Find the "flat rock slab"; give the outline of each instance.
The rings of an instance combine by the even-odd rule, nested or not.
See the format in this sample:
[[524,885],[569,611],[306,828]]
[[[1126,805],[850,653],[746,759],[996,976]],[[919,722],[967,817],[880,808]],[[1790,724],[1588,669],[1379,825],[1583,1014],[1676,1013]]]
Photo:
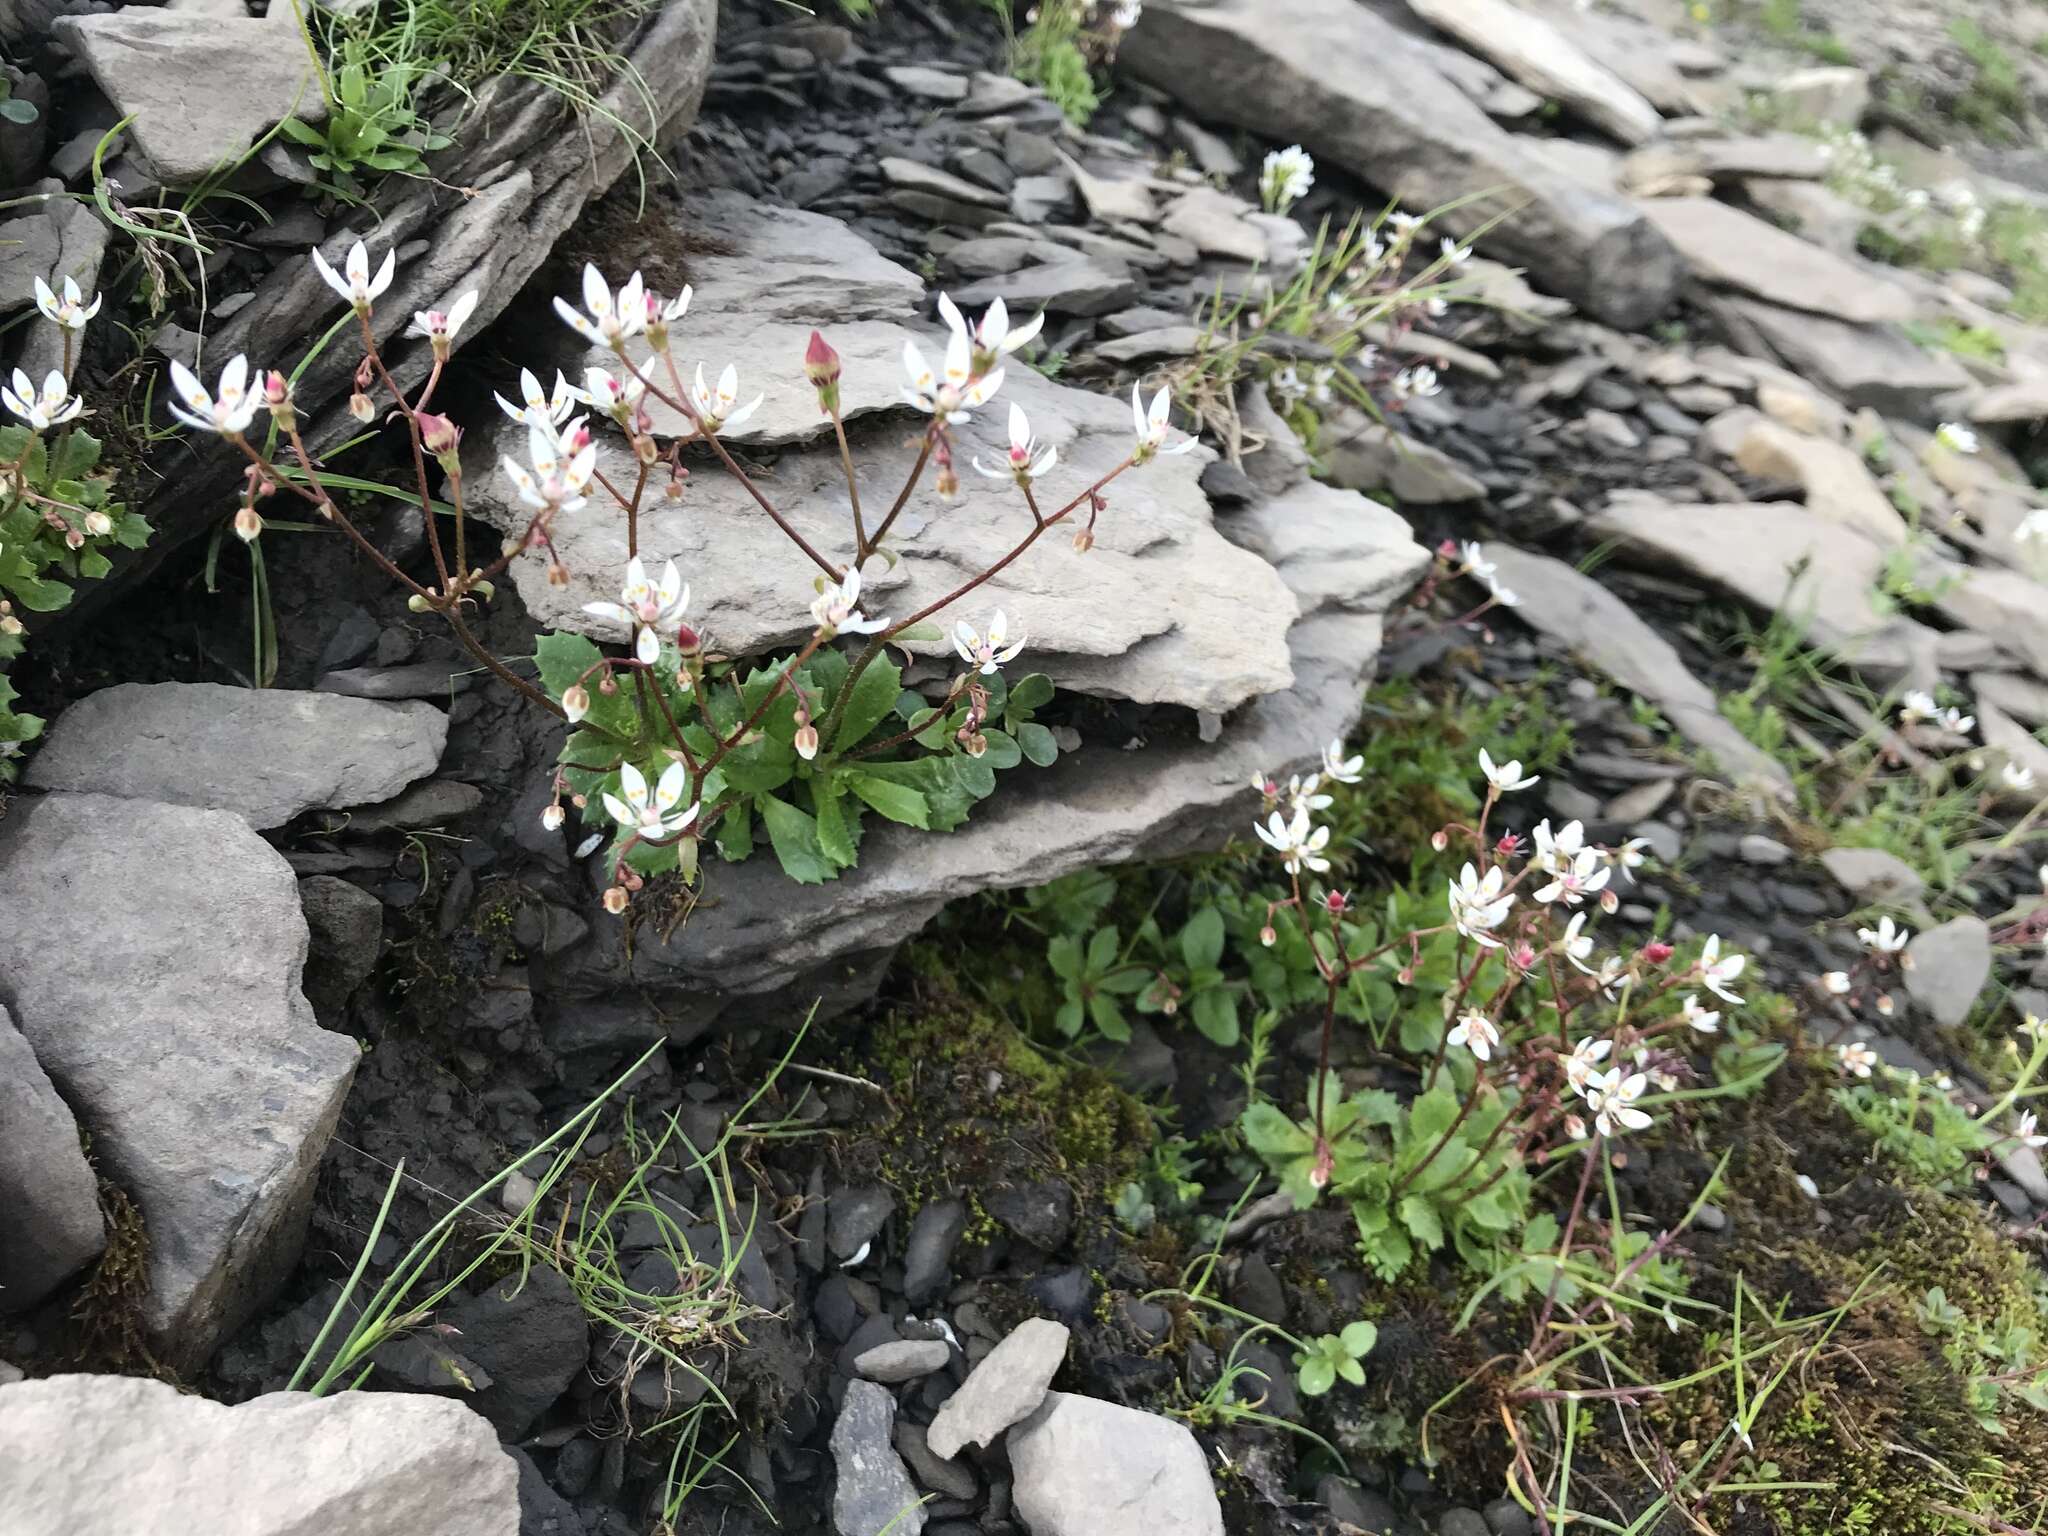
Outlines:
[[849,1382],[829,1440],[838,1476],[833,1501],[833,1525],[841,1536],[918,1536],[928,1519],[920,1495],[892,1441],[896,1402],[886,1388],[866,1379]]
[[1695,275],[1708,284],[1731,288],[1771,303],[1853,323],[1901,322],[1912,318],[1917,308],[1910,294],[1861,265],[1794,236],[1761,219],[1710,197],[1646,198],[1637,204],[1676,246]]
[[1178,1421],[1093,1398],[1049,1392],[1038,1409],[1008,1434],[1016,1507],[1033,1536],[1223,1536],[1225,1526],[1205,1455],[1189,1428]]
[[1950,355],[1921,347],[1893,325],[1866,325],[1731,294],[1714,306],[1734,330],[1755,340],[1745,350],[1782,361],[1789,369],[1852,406],[1869,406],[1890,415],[1927,423],[1937,419],[1937,402],[1951,392],[1972,385],[1972,378]]
[[1887,548],[1905,544],[1909,530],[1904,518],[1878,485],[1860,453],[1840,442],[1803,433],[1745,406],[1718,416],[1707,428],[1709,440],[1724,450],[1742,470],[1764,481],[1789,481],[1803,487],[1807,510],[1858,531]]
[[56,22],[56,35],[80,56],[118,115],[133,118],[126,130],[167,186],[187,186],[238,160],[267,128],[290,115],[317,121],[325,116],[325,101],[292,4],[282,3],[261,20],[127,6],[113,13],[63,18]]
[[[1117,479],[1087,555],[1072,550],[1069,528],[1058,528],[982,587],[961,616],[977,622],[999,606],[1029,639],[1029,660],[1060,688],[1221,712],[1294,683],[1285,637],[1298,609],[1279,574],[1220,534],[1198,482],[1205,454],[1162,457]],[[841,394],[851,407],[887,405],[903,387],[902,344],[912,338],[936,362],[944,336],[863,315],[879,306],[901,311],[920,284],[834,220],[800,215],[811,255],[801,299],[750,262],[702,270],[699,296],[674,343],[683,358],[700,356],[699,305],[718,329],[707,375],[732,356],[764,359],[759,387],[779,391],[761,410],[779,436],[828,430],[801,370],[803,340],[817,324],[847,359]],[[889,540],[901,563],[870,562],[865,576],[873,614],[902,616],[942,597],[1010,552],[1031,521],[1015,486],[973,473],[971,459],[995,462],[1008,450],[1007,404],[1022,406],[1041,445],[1058,448],[1059,465],[1038,490],[1048,514],[1127,456],[1133,432],[1129,402],[1061,385],[1013,361],[999,398],[956,433],[960,493],[946,502],[924,481]],[[717,650],[740,656],[798,644],[811,632],[812,567],[739,484],[715,464],[698,464],[681,501],[656,500],[639,514],[639,548],[647,557],[675,560],[692,587],[691,618]],[[615,600],[627,559],[625,518],[598,501],[555,526],[568,584],[551,586],[542,560],[515,561],[514,579],[536,622],[622,642],[624,631],[583,613],[585,603]],[[851,507],[838,450],[826,440],[784,451],[761,486],[788,522],[830,560],[851,560]],[[529,515],[494,468],[500,455],[525,453],[525,430],[503,419],[473,434],[471,508],[503,530],[523,529]],[[886,506],[918,457],[916,438],[885,425],[854,443],[865,507]],[[743,251],[779,241],[790,226],[787,210],[764,210],[761,225],[728,199],[715,226]],[[637,470],[622,437],[601,432],[599,468],[615,484],[631,484]],[[818,252],[849,265],[846,283],[820,273]],[[953,657],[950,640],[917,642],[921,654]],[[682,425],[664,410],[655,411],[658,430]]]
[[986,1446],[1000,1433],[1037,1410],[1065,1357],[1070,1335],[1065,1325],[1043,1318],[1029,1318],[1020,1324],[977,1364],[957,1391],[942,1405],[927,1432],[927,1442],[933,1453],[944,1459],[952,1459],[967,1445]]
[[1904,980],[1909,995],[1939,1026],[1957,1027],[1968,1017],[1991,973],[1992,953],[1988,926],[1978,917],[1960,917],[1916,935],[1907,947]]
[[1762,612],[1784,611],[1804,621],[1806,632],[1815,642],[1874,669],[1905,671],[1921,637],[1933,641],[1920,625],[1878,611],[1873,601],[1887,555],[1875,541],[1792,503],[1678,504],[1632,495],[1612,502],[1587,518],[1589,531],[1655,563],[1675,567],[1738,597]]
[[1767,785],[1775,794],[1790,795],[1792,787],[1787,770],[1748,741],[1719,711],[1713,690],[1690,673],[1675,648],[1614,593],[1564,562],[1494,542],[1486,547],[1505,584],[1522,597],[1515,616],[1568,647],[1576,656],[1632,692],[1654,703],[1680,733],[1712,756],[1721,771]]
[[20,800],[0,827],[0,882],[9,892],[7,921],[0,924],[0,973],[11,993],[16,1025],[90,1134],[100,1168],[138,1204],[151,1237],[143,1321],[167,1360],[192,1367],[266,1299],[299,1257],[317,1169],[360,1054],[353,1040],[319,1029],[298,985],[309,942],[291,867],[240,818],[228,812],[87,794]]
[[77,1122],[4,1007],[0,1007],[0,1310],[13,1311],[33,1306],[102,1252],[105,1232],[93,1173],[81,1149]]
[[90,694],[63,712],[27,771],[30,786],[233,811],[258,830],[279,826],[306,809],[350,806],[387,799],[436,768],[447,737],[447,717],[427,702],[379,702],[330,693],[240,688],[208,683],[128,683]]
[[1654,135],[1662,122],[1656,108],[1631,86],[1586,55],[1570,38],[1540,17],[1503,0],[1408,0],[1410,10],[1496,65],[1506,75],[1624,143],[1638,145]]
[[1412,34],[1357,0],[1219,0],[1211,5],[1151,5],[1119,45],[1119,65],[1198,110],[1276,142],[1299,141],[1315,155],[1394,195],[1412,211],[1448,208],[1437,224],[1461,236],[1498,221],[1483,238],[1488,252],[1528,269],[1542,287],[1567,297],[1609,324],[1632,329],[1663,313],[1675,297],[1684,272],[1678,253],[1637,207],[1565,174],[1538,148],[1499,127],[1434,64],[1435,42]]
[[0,1386],[0,1464],[9,1468],[7,1530],[26,1536],[131,1536],[138,1531],[206,1532],[210,1536],[272,1536],[317,1531],[323,1536],[389,1536],[400,1531],[449,1536],[506,1536],[520,1527],[517,1468],[486,1421],[458,1402],[419,1395],[354,1390],[317,1399],[302,1393],[275,1393],[230,1407],[146,1378],[67,1375]]

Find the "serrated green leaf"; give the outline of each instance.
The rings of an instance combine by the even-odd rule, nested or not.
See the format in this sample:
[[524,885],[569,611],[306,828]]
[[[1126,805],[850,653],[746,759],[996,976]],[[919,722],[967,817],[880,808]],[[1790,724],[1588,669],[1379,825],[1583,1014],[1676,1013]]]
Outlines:
[[1443,1245],[1444,1233],[1440,1218],[1433,1204],[1418,1194],[1409,1194],[1400,1201],[1398,1212],[1403,1223],[1414,1239],[1432,1252]]
[[767,793],[779,789],[791,779],[798,759],[793,747],[771,736],[763,735],[729,752],[720,765],[731,787],[745,794]]
[[889,820],[928,830],[931,824],[930,804],[925,795],[910,787],[867,773],[848,774],[849,787],[860,799]]
[[1090,974],[1098,976],[1107,971],[1115,961],[1120,949],[1120,937],[1117,929],[1112,925],[1098,929],[1091,937],[1087,952],[1087,969]]
[[102,450],[102,443],[87,431],[74,428],[68,435],[61,438],[50,466],[50,472],[58,481],[83,479],[99,462]]
[[1078,998],[1070,998],[1061,1005],[1055,1014],[1055,1024],[1064,1036],[1071,1039],[1079,1035],[1085,1021],[1083,1005]]
[[583,684],[590,695],[590,707],[580,727],[600,731],[623,741],[634,741],[639,731],[638,712],[625,685],[608,695],[596,686],[598,674],[590,671],[603,660],[603,653],[588,637],[560,630],[539,636],[535,648],[536,663],[543,683],[550,696],[558,701],[566,689],[588,677]]
[[891,712],[902,689],[901,669],[885,655],[880,655],[854,680],[831,745],[834,751],[843,752],[860,745]]
[[1078,980],[1083,973],[1083,959],[1079,938],[1070,934],[1061,934],[1052,939],[1048,946],[1048,964],[1055,974],[1066,980]]
[[835,877],[837,870],[821,848],[817,823],[811,815],[771,794],[754,797],[754,803],[768,832],[771,844],[785,872],[800,884],[818,884]]
[[812,788],[819,843],[826,857],[841,867],[853,867],[857,854],[845,812],[843,787],[834,779],[813,781]]
[[1247,1107],[1240,1119],[1240,1128],[1246,1144],[1269,1163],[1312,1154],[1315,1139],[1311,1131],[1293,1121],[1271,1102],[1263,1101]]

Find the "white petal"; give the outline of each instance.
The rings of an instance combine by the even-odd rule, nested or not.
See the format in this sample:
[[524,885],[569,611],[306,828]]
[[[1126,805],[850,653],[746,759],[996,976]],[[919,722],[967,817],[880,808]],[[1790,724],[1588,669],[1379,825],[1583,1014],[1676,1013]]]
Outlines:
[[672,762],[662,775],[656,789],[654,803],[657,809],[665,813],[674,807],[680,800],[686,784],[685,766],[680,762]]
[[395,248],[389,250],[375,278],[368,286],[368,296],[373,299],[380,296],[391,286],[395,273]]

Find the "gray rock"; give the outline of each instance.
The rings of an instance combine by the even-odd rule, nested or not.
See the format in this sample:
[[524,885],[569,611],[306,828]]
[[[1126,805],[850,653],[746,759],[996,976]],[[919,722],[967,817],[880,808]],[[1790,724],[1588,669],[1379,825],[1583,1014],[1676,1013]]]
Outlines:
[[460,781],[436,778],[414,784],[388,800],[369,805],[347,808],[345,826],[340,829],[357,836],[445,825],[478,810],[485,798],[482,788]]
[[1048,1393],[1039,1408],[1008,1435],[1017,1511],[1034,1536],[1224,1536],[1223,1518],[1203,1451],[1185,1423],[1096,1399],[1064,1393]]
[[974,1498],[980,1488],[974,1472],[961,1461],[939,1457],[930,1451],[924,1428],[907,1422],[897,1422],[894,1433],[894,1442],[919,1484],[946,1497],[965,1500]]
[[523,1274],[507,1277],[481,1294],[458,1301],[436,1319],[453,1330],[460,1353],[488,1373],[491,1383],[463,1399],[507,1440],[518,1440],[567,1388],[590,1359],[590,1322],[572,1286],[559,1270],[536,1263]]
[[888,1188],[879,1184],[846,1187],[831,1195],[828,1210],[828,1244],[834,1255],[842,1261],[849,1261],[877,1236],[896,1208],[895,1198]]
[[1991,973],[1992,955],[1988,925],[1979,918],[1966,915],[1917,934],[1906,948],[1904,979],[1908,994],[1939,1026],[1955,1027],[1967,1019]]
[[1059,260],[1066,255],[1064,248],[1050,241],[1013,236],[988,235],[957,243],[941,256],[941,267],[954,274],[972,278],[986,278],[1017,271],[1031,265]]
[[932,1453],[949,1460],[967,1445],[985,1446],[1006,1429],[1033,1413],[1047,1396],[1050,1383],[1064,1360],[1070,1335],[1066,1325],[1034,1317],[1021,1323],[978,1363],[955,1393],[944,1403],[930,1425],[927,1437]]
[[968,96],[959,109],[962,116],[984,116],[999,112],[1008,112],[1040,98],[1040,93],[1032,86],[1011,76],[977,70],[972,76]]
[[281,825],[308,808],[346,806],[386,799],[435,768],[446,741],[447,717],[426,703],[378,703],[331,694],[231,687],[207,683],[131,683],[100,690],[75,703],[59,717],[25,776],[29,785],[233,811],[258,830]]
[[1654,135],[1661,125],[1657,109],[1632,87],[1587,56],[1569,37],[1529,10],[1501,0],[1408,0],[1410,10],[1454,37],[1540,97],[1558,102],[1564,109],[1627,144],[1640,144]]
[[891,1440],[896,1404],[886,1388],[869,1381],[856,1380],[849,1383],[829,1440],[838,1475],[833,1502],[833,1521],[839,1536],[920,1536],[928,1519],[919,1494]]
[[955,291],[952,296],[959,305],[977,310],[1000,298],[1020,314],[1043,308],[1058,314],[1093,316],[1122,308],[1139,296],[1139,286],[1121,264],[1100,262],[1067,254],[1061,259],[982,281]]
[[877,1345],[858,1355],[853,1362],[856,1373],[867,1380],[887,1384],[896,1384],[924,1377],[945,1368],[951,1357],[950,1347],[944,1341],[922,1340],[899,1340]]
[[1738,855],[1744,862],[1761,866],[1774,866],[1784,864],[1792,858],[1792,850],[1777,840],[1764,835],[1751,833],[1742,835],[1738,841]]
[[391,667],[357,667],[326,672],[316,682],[315,691],[376,700],[402,700],[415,699],[450,702],[455,694],[466,692],[476,684],[475,664],[467,658],[455,663],[421,663]]
[[1265,262],[1270,255],[1267,235],[1245,217],[1257,211],[1241,200],[1211,187],[1191,187],[1167,211],[1161,221],[1161,229],[1190,241],[1199,252],[1250,263]]
[[1095,356],[1104,361],[1125,367],[1159,361],[1194,357],[1202,350],[1205,340],[1205,331],[1193,325],[1176,325],[1156,330],[1142,332],[1101,343],[1094,348]]
[[1482,1512],[1493,1536],[1531,1536],[1535,1526],[1528,1512],[1511,1498],[1501,1498],[1488,1503]]
[[920,1208],[912,1223],[905,1243],[903,1287],[906,1299],[913,1305],[921,1305],[942,1287],[948,1274],[953,1252],[965,1231],[967,1212],[964,1202],[956,1198],[929,1202]]
[[1647,199],[1638,205],[1682,253],[1691,271],[1705,283],[1734,289],[1770,303],[1854,323],[1896,322],[1911,319],[1916,303],[1903,288],[1846,259],[1708,196]]
[[1822,146],[1805,135],[1778,131],[1774,133],[1665,141],[1639,150],[1624,160],[1621,174],[1627,187],[1645,196],[1673,195],[1652,190],[1659,182],[1700,181],[1709,183],[1817,180],[1827,174],[1831,162]]
[[1682,276],[1679,256],[1638,209],[1560,172],[1532,143],[1505,133],[1443,75],[1430,57],[1434,46],[1353,0],[1222,0],[1217,5],[1153,7],[1119,45],[1120,66],[1201,110],[1278,142],[1293,141],[1419,210],[1459,203],[1437,222],[1449,233],[1466,235],[1514,210],[1484,237],[1488,251],[1530,270],[1538,281],[1612,324],[1635,328],[1668,308]]
[[1823,868],[1859,903],[1908,907],[1917,903],[1925,890],[1925,882],[1918,872],[1888,851],[1872,848],[1837,847],[1825,850],[1818,856]]
[[1438,1536],[1492,1536],[1488,1523],[1480,1512],[1468,1509],[1450,1509],[1442,1515],[1438,1523]]
[[2048,676],[2048,587],[2017,571],[1981,566],[1972,568],[1948,567],[1941,573],[1950,579],[1929,581],[1928,585],[1938,593],[1937,608],[1954,622],[1998,638],[2001,644],[2019,656],[2037,676]]
[[884,179],[893,188],[919,193],[964,205],[998,209],[1008,207],[1004,194],[966,180],[942,169],[903,157],[884,157],[878,164]]
[[299,895],[311,939],[301,988],[309,1001],[323,1018],[339,1012],[351,994],[374,970],[380,951],[384,905],[375,895],[337,876],[317,874],[299,880]]
[[1073,1228],[1073,1192],[1063,1180],[1049,1179],[1021,1185],[1001,1185],[985,1191],[983,1202],[990,1215],[1017,1238],[1045,1252],[1055,1252],[1063,1247]]
[[1188,118],[1176,117],[1171,122],[1172,133],[1189,154],[1197,168],[1204,174],[1233,179],[1244,170],[1243,162],[1227,141]]
[[898,65],[885,68],[883,74],[890,84],[906,94],[923,100],[947,103],[964,101],[969,91],[969,81],[960,75],[929,67],[916,65]]
[[[56,23],[56,36],[80,57],[119,115],[131,119],[126,130],[167,186],[187,186],[236,161],[268,127],[291,114],[316,122],[325,117],[325,100],[293,7],[284,4],[260,20],[131,8],[108,14],[64,18]],[[220,81],[233,81],[234,89],[214,88]]]
[[[96,291],[109,237],[108,228],[87,204],[56,200],[0,226],[0,283],[5,285],[0,311],[31,304],[36,276],[61,289],[63,278],[72,278],[87,296]],[[63,339],[57,328],[40,322],[25,329],[17,364],[37,379],[64,366]]]
[[1979,700],[1976,709],[1980,734],[1998,766],[2014,765],[2032,776],[2025,788],[2013,788],[1998,780],[1997,789],[2000,799],[2017,809],[2031,810],[2048,792],[2048,748],[2031,733],[1992,704]]
[[1731,295],[1714,306],[1733,326],[1751,333],[1758,344],[1744,349],[1774,356],[1792,370],[1853,406],[1867,406],[1911,420],[1935,420],[1937,399],[1971,383],[1970,377],[1949,354],[1921,348],[1893,326],[1867,326]]
[[1401,504],[1436,505],[1484,499],[1485,485],[1439,449],[1400,434],[1355,409],[1346,406],[1326,416],[1316,442],[1328,483],[1362,491],[1388,490]]
[[1788,481],[1803,488],[1808,511],[1850,527],[1888,548],[1905,544],[1909,531],[1905,520],[1879,486],[1858,451],[1840,442],[1803,433],[1752,409],[1740,408],[1715,419],[1707,428],[1707,439],[1747,473],[1766,481]]
[[1783,119],[1811,126],[1855,129],[1868,108],[1872,91],[1867,71],[1847,64],[1799,69],[1780,77],[1771,87],[1769,95]]
[[102,1252],[105,1237],[95,1177],[81,1149],[77,1122],[6,1011],[0,1005],[0,1211],[4,1211],[5,1237],[0,1242],[0,1310],[11,1311],[32,1307]]
[[318,1529],[325,1536],[384,1536],[403,1529],[447,1536],[504,1536],[520,1527],[516,1468],[486,1421],[458,1402],[427,1396],[371,1391],[340,1392],[318,1399],[302,1393],[273,1393],[230,1407],[146,1378],[67,1374],[0,1387],[0,1463],[10,1467],[8,1530],[84,1536],[117,1536],[140,1529],[218,1533],[222,1536],[290,1536]]
[[1791,793],[1790,775],[1774,760],[1757,749],[1720,713],[1713,690],[1690,674],[1676,650],[1620,599],[1595,580],[1563,562],[1496,543],[1488,546],[1487,557],[1498,566],[1501,579],[1523,599],[1516,613],[1534,627],[1567,645],[1583,660],[1638,695],[1653,702],[1679,732],[1712,755],[1724,772],[1761,783],[1780,796]]
[[1978,700],[1987,700],[2002,711],[2030,727],[2048,726],[2048,685],[2021,674],[1979,671],[1970,676],[1970,691]]
[[1683,571],[1741,599],[1764,613],[1788,612],[1805,616],[1809,639],[1875,671],[1905,672],[1922,638],[1931,657],[1932,635],[1916,622],[1879,611],[1874,601],[1887,554],[1879,545],[1851,529],[1789,504],[1685,505],[1638,495],[1616,499],[1587,518],[1592,536],[1615,540],[1624,551]]
[[[136,1202],[151,1237],[142,1321],[164,1359],[191,1369],[266,1299],[299,1258],[317,1169],[359,1056],[353,1040],[318,1029],[298,985],[309,941],[290,866],[237,815],[84,793],[17,802],[0,829],[0,880],[10,892],[7,923],[0,924],[0,976],[7,977],[16,1025],[90,1134],[100,1168]],[[94,935],[91,966],[75,963],[80,932]]]
[[1127,223],[1146,225],[1154,222],[1157,216],[1151,193],[1143,181],[1132,179],[1114,179],[1094,174],[1063,153],[1061,160],[1091,216],[1098,221],[1112,224]]

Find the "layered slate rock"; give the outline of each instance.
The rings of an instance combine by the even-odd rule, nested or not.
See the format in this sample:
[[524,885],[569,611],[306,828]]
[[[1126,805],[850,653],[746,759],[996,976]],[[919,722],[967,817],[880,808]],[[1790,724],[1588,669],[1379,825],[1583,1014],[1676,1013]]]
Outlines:
[[1199,111],[1276,140],[1296,139],[1317,156],[1394,195],[1414,211],[1449,208],[1438,222],[1453,232],[1468,233],[1499,220],[1483,238],[1487,251],[1529,269],[1543,287],[1570,298],[1603,320],[1626,329],[1646,323],[1669,306],[1683,277],[1679,255],[1637,207],[1566,175],[1538,148],[1499,129],[1432,61],[1435,48],[1356,0],[1222,0],[1200,3],[1150,4],[1120,45],[1119,64]]
[[79,56],[111,102],[150,165],[168,186],[188,186],[236,163],[264,131],[289,115],[319,122],[327,109],[313,56],[291,0],[277,0],[262,20],[128,5],[108,14],[60,18],[56,35]]
[[892,1441],[896,1403],[888,1390],[870,1380],[848,1382],[830,1440],[837,1476],[833,1505],[833,1525],[842,1536],[882,1536],[886,1533],[919,1536],[928,1518],[920,1495]]
[[0,1464],[9,1468],[6,1522],[10,1530],[108,1536],[145,1529],[239,1536],[384,1536],[403,1531],[448,1536],[504,1536],[520,1528],[517,1467],[486,1422],[461,1403],[430,1397],[372,1391],[342,1392],[318,1399],[299,1392],[265,1395],[231,1408],[145,1378],[69,1375],[0,1386]]
[[1412,11],[1490,61],[1511,78],[1624,143],[1638,145],[1657,133],[1661,120],[1656,108],[1632,87],[1585,54],[1573,40],[1540,17],[1503,0],[1407,0]]
[[[1033,665],[1065,689],[1222,712],[1293,683],[1286,637],[1297,603],[1273,568],[1220,535],[1198,482],[1204,455],[1168,456],[1123,474],[1111,487],[1090,553],[1074,552],[1068,527],[1057,528],[975,593],[968,615],[1001,607],[1030,639]],[[711,203],[713,220],[737,255],[707,271],[673,345],[689,376],[700,360],[713,376],[729,358],[760,359],[762,389],[780,364],[779,406],[763,405],[772,437],[787,437],[799,418],[813,438],[824,425],[801,369],[803,338],[819,323],[848,362],[841,395],[854,406],[896,401],[904,379],[901,352],[907,338],[936,360],[944,334],[863,316],[922,292],[915,276],[885,261],[836,220],[778,210],[745,214],[729,201]],[[1040,444],[1058,449],[1059,466],[1038,488],[1048,515],[1128,456],[1134,431],[1129,403],[1060,385],[1014,362],[996,404],[956,433],[960,494],[943,502],[925,479],[889,542],[901,563],[871,562],[864,574],[873,614],[902,616],[941,598],[1007,554],[1031,527],[1031,515],[1014,485],[973,474],[967,459],[999,460],[1007,450],[1006,404],[1022,407]],[[682,499],[642,507],[638,548],[653,559],[674,559],[692,586],[692,617],[714,649],[742,656],[800,643],[810,633],[813,568],[739,483],[713,462],[696,467]],[[556,524],[556,548],[570,575],[566,586],[550,585],[543,561],[523,558],[512,567],[522,597],[539,623],[623,641],[624,631],[583,613],[585,603],[614,599],[627,559],[625,519],[599,501]],[[762,488],[790,524],[830,560],[852,559],[851,508],[838,449],[827,439],[784,451]],[[872,527],[918,458],[915,414],[860,436],[854,454]],[[474,434],[471,507],[506,531],[523,528],[529,515],[492,468],[501,454],[525,452],[524,429],[505,421]],[[846,266],[846,289],[822,264],[785,283],[771,255],[793,231]],[[615,484],[631,484],[636,468],[621,436],[601,433],[600,470]],[[910,647],[930,656],[953,656],[943,637]],[[677,431],[683,424],[663,407],[656,428]],[[876,363],[875,372],[855,374],[855,355]]]
[[1856,262],[1837,255],[1711,197],[1648,198],[1638,204],[1681,252],[1690,270],[1705,283],[1735,290],[1782,307],[1818,314],[1839,322],[1858,324],[1909,321],[1917,308],[1907,291]]
[[1791,370],[1853,406],[1866,406],[1913,421],[1930,422],[1938,419],[1938,400],[1971,384],[1971,377],[1949,354],[1921,348],[1892,324],[1865,325],[1730,294],[1717,300],[1715,312],[1740,335],[1744,351],[1776,358]]
[[105,1238],[94,1176],[81,1148],[77,1122],[4,1007],[0,1007],[0,1312],[31,1307],[101,1253]]
[[351,806],[388,799],[437,767],[447,736],[447,716],[420,700],[388,703],[328,693],[241,688],[209,683],[127,683],[87,696],[62,713],[26,774],[30,786],[234,811],[258,830],[279,826],[308,808]]
[[0,984],[12,997],[15,1022],[91,1136],[100,1168],[137,1203],[150,1237],[144,1323],[162,1356],[180,1368],[197,1365],[270,1294],[299,1257],[319,1160],[341,1107],[359,1053],[353,1041],[317,1028],[298,982],[309,942],[291,867],[234,813],[89,794],[18,801],[0,828],[0,882],[9,892],[7,921],[0,924]]

